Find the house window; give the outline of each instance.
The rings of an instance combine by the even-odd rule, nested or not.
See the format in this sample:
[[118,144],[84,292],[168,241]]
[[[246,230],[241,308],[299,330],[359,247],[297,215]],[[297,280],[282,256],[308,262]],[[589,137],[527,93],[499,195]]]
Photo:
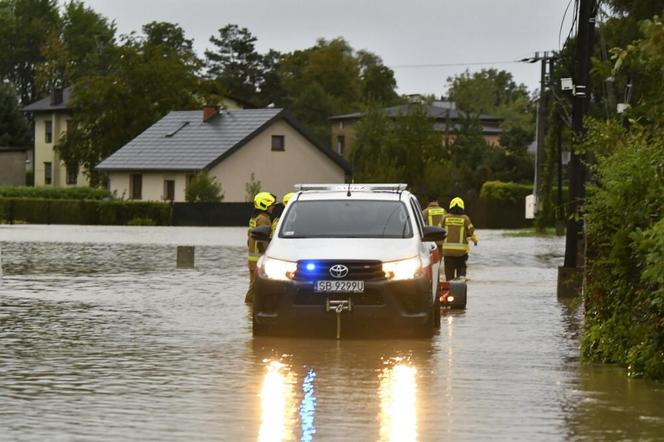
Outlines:
[[45,184],[49,185],[52,184],[52,163],[50,162],[44,162],[44,180]]
[[345,136],[341,135],[338,135],[336,139],[336,148],[337,152],[340,156],[344,154],[345,146]]
[[338,128],[340,129],[344,129],[344,124],[343,120],[340,120],[338,124]]
[[272,138],[271,145],[272,151],[284,151],[285,149],[285,143],[284,136],[282,135],[273,135]]
[[74,167],[67,166],[67,184],[70,185],[76,185],[77,183],[77,178],[79,170],[78,171],[78,166]]
[[50,120],[46,120],[45,123],[45,143],[52,143],[53,135],[53,130],[52,121]]
[[142,174],[132,174],[130,177],[130,191],[131,199],[139,200],[142,199]]
[[174,199],[175,193],[175,181],[173,180],[164,180],[164,200],[171,201],[175,200]]

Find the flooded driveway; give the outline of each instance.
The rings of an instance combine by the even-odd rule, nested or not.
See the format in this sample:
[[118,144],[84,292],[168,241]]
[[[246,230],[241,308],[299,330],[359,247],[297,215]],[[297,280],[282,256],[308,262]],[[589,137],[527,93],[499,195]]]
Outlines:
[[[577,305],[555,299],[556,268],[562,260],[563,241],[555,238],[510,238],[497,231],[479,231],[480,246],[471,250],[468,310],[444,315],[440,332],[432,340],[309,340],[252,338],[249,311],[243,302],[247,279],[244,242],[247,229],[48,226],[0,226],[3,278],[0,287],[0,440],[157,440],[161,441],[268,440],[582,440],[664,440],[664,386],[625,378],[619,368],[584,366],[577,361],[581,316]],[[175,270],[177,245],[196,245],[196,269]]]

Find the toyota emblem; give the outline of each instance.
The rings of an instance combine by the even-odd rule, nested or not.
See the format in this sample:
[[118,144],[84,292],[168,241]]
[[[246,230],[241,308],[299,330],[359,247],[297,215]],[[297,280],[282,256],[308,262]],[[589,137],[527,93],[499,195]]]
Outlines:
[[344,265],[338,264],[332,266],[329,271],[330,275],[335,278],[338,279],[344,278],[348,275],[349,271],[348,267]]

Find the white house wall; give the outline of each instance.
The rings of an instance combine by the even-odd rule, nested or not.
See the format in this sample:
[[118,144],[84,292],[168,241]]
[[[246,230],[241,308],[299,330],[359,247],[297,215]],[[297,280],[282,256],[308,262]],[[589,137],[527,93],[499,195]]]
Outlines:
[[[343,169],[313,145],[288,123],[283,120],[278,120],[242,147],[211,169],[210,174],[220,182],[225,195],[224,202],[246,202],[246,186],[253,172],[256,180],[261,182],[261,190],[272,192],[280,197],[285,194],[294,190],[293,185],[299,183],[344,183],[345,173]],[[285,151],[271,151],[271,135],[284,135]]]
[[[156,201],[164,201],[164,182],[167,180],[175,180],[175,202],[185,201],[185,191],[188,174],[183,172],[135,172],[142,174],[142,196],[141,200]],[[131,176],[134,172],[111,172],[109,175],[109,188],[115,198],[126,199],[131,199],[130,186]]]
[[[293,190],[296,183],[343,183],[345,179],[345,171],[336,163],[314,146],[287,122],[280,119],[209,171],[210,175],[214,177],[221,183],[225,202],[246,202],[246,185],[250,180],[253,171],[256,180],[261,182],[261,190],[272,192],[280,197]],[[141,173],[143,178],[141,200],[164,201],[164,180],[175,179],[175,202],[185,201],[185,193],[187,178],[192,172],[113,172],[109,173],[110,189],[116,198],[130,199],[130,179],[132,173]],[[283,135],[285,151],[271,151],[271,135]]]
[[[34,135],[35,143],[34,166],[35,167],[34,174],[35,186],[45,186],[45,162],[50,162],[52,165],[52,181],[51,186],[58,187],[89,186],[89,180],[80,167],[77,179],[77,184],[73,185],[67,185],[67,173],[65,164],[61,161],[58,153],[54,151],[54,147],[58,140],[66,133],[67,127],[67,121],[71,118],[69,113],[61,112],[40,112],[35,114],[34,119]],[[52,142],[47,143],[45,137],[45,123],[50,120],[52,123]]]

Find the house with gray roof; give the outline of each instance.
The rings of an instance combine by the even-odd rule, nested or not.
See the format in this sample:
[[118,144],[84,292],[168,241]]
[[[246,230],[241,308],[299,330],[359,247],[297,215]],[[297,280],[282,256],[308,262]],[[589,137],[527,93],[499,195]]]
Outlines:
[[247,200],[247,183],[260,181],[262,190],[282,195],[293,190],[293,185],[301,182],[316,183],[345,182],[351,173],[350,165],[340,156],[320,143],[285,110],[276,108],[221,110],[217,107],[207,106],[201,111],[177,111],[171,112],[102,162],[95,169],[108,175],[111,192],[118,197],[137,200],[151,200],[184,201],[187,184],[197,172],[205,170],[221,184],[225,202],[242,202]]
[[[422,102],[420,97],[416,95],[411,97],[414,102],[385,108],[384,111],[387,117],[393,119],[400,115],[408,115],[412,110],[414,105],[420,107],[434,123],[434,130],[440,133],[444,140],[451,141],[462,126],[463,121],[469,118],[476,118],[485,141],[489,144],[499,145],[499,141],[502,130],[500,126],[504,120],[500,117],[484,114],[470,116],[469,114],[457,109],[454,102],[440,100],[429,103]],[[354,112],[330,117],[331,127],[332,145],[335,151],[348,159],[355,137],[355,125],[365,114],[361,112]]]

